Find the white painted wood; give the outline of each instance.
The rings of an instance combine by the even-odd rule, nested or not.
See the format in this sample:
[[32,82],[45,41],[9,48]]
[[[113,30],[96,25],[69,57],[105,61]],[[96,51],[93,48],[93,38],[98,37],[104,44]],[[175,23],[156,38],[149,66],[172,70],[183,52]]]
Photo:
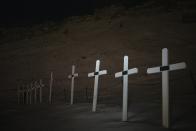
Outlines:
[[[123,75],[123,112],[122,121],[127,121],[127,112],[128,108],[127,110],[128,106],[128,75]],[[128,69],[128,56],[125,56],[124,59],[124,64],[123,71],[127,71]]]
[[[99,71],[100,65],[100,60],[98,60],[97,59],[96,64],[95,72],[91,73],[88,74],[88,77],[95,77],[94,84],[94,90],[93,99],[93,103],[92,112],[96,112],[97,99],[98,95],[98,86],[99,76],[102,75],[107,74],[107,70],[105,70]],[[98,73],[96,76],[95,73]]]
[[71,79],[71,93],[70,104],[72,105],[73,104],[74,94],[74,83],[75,77],[78,77],[78,73],[75,73],[75,65],[72,65],[72,74],[67,77],[70,79]]
[[160,66],[158,67],[148,68],[147,70],[147,74],[159,73],[160,71]]
[[99,76],[102,75],[103,75],[107,74],[107,70],[101,70],[103,71],[99,71]]
[[186,67],[186,63],[185,62],[181,62],[181,63],[172,64],[168,67],[170,67],[170,71],[178,70],[183,69],[187,68]]
[[[169,98],[169,71],[172,71],[186,68],[186,63],[184,62],[173,64],[169,65],[168,58],[168,50],[169,49],[165,48],[163,49],[162,50],[162,66],[150,68],[147,69],[147,73],[150,74],[152,74],[162,72],[162,123],[163,127],[168,128],[170,127],[170,115]],[[167,66],[169,67],[168,70],[165,70],[161,71],[161,67],[165,67],[163,66]]]
[[123,77],[122,76],[122,72],[119,72],[115,73],[115,78]]
[[[186,63],[184,62],[180,62],[182,63],[179,63],[168,65],[169,66],[169,70],[167,71],[172,71],[181,69],[185,69],[186,67]],[[157,66],[159,67],[148,68],[147,70],[147,74],[152,74],[162,72],[160,70],[161,66]]]
[[49,90],[49,102],[51,105],[52,101],[52,95],[53,81],[53,72],[51,72],[50,77]]
[[139,73],[138,72],[138,68],[133,68],[128,70],[128,75],[135,74]]
[[[138,68],[128,69],[128,56],[124,56],[124,60],[123,72],[119,72],[117,73],[115,73],[115,78],[118,78],[123,76],[123,100],[122,115],[122,121],[127,121],[127,118],[128,114],[127,116],[128,102],[128,75],[134,74],[138,73],[138,69],[136,69]],[[127,74],[123,74],[124,71],[125,72],[127,72]]]
[[[167,71],[163,71],[162,74],[162,116],[163,126],[167,128],[169,127],[169,117],[170,113],[169,110],[170,106],[169,108],[169,72]],[[168,52],[167,48],[163,48],[165,49],[162,49],[162,66],[168,66]]]
[[88,77],[93,77],[94,76],[94,72],[90,73],[89,72]]
[[[95,112],[96,110],[97,101],[98,91],[98,85],[99,75],[96,75],[95,78],[94,85],[94,89],[93,102],[93,106],[92,111]],[[100,65],[100,61],[98,60],[97,59],[96,64],[95,72],[99,72]]]

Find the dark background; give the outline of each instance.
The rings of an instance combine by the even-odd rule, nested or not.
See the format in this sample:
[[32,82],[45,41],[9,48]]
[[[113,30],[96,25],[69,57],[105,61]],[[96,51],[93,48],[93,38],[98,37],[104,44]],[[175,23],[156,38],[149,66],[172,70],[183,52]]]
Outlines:
[[26,24],[39,23],[45,21],[51,20],[54,21],[58,21],[66,17],[71,16],[76,16],[80,15],[93,14],[97,8],[103,8],[104,6],[108,6],[113,4],[122,5],[126,6],[127,7],[135,5],[148,0],[67,0],[61,1],[51,0],[47,1],[39,0],[41,1],[29,0],[20,1],[12,0],[4,0],[0,2],[0,24],[3,25],[7,25]]

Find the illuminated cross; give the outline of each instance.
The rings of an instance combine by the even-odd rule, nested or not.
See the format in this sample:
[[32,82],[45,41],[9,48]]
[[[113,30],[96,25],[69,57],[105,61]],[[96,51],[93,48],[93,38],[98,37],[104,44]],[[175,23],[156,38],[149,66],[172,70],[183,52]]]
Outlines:
[[186,68],[186,63],[182,62],[182,63],[173,64],[169,65],[168,62],[168,50],[169,49],[166,48],[162,49],[162,66],[150,68],[147,69],[147,73],[150,74],[162,72],[162,123],[164,127],[169,128],[170,124],[169,120],[170,118],[169,119],[170,114],[169,109],[169,71],[177,70]]
[[119,72],[115,74],[115,78],[122,77],[123,77],[123,106],[122,117],[122,121],[127,121],[127,115],[128,99],[128,75],[134,74],[138,73],[138,69],[136,69],[138,68],[128,69],[128,56],[124,56],[124,64],[123,71],[121,72]]
[[98,84],[99,76],[102,75],[107,74],[107,70],[105,70],[99,71],[100,65],[100,60],[98,60],[97,59],[96,64],[95,72],[90,73],[89,72],[88,77],[95,77],[94,85],[94,89],[93,104],[92,111],[95,112],[96,110],[97,101],[98,91]]
[[74,81],[75,77],[78,77],[78,73],[75,73],[75,65],[72,65],[72,74],[67,77],[70,79],[71,79],[71,100],[70,104],[72,105],[73,104],[74,90]]

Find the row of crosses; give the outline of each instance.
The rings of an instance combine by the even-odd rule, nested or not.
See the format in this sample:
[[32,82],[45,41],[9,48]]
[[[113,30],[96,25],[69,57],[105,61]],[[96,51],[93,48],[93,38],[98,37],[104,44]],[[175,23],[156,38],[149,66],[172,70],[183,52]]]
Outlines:
[[39,98],[39,102],[42,103],[42,89],[44,86],[43,82],[41,81],[43,80],[38,80],[40,81],[31,82],[30,84],[22,85],[23,86],[19,87],[17,93],[18,91],[17,95],[18,93],[18,104],[22,103],[25,104],[25,103],[28,104],[32,104],[32,97],[34,98],[34,102],[36,105],[37,101],[37,98]]
[[[177,70],[186,68],[186,63],[184,62],[169,65],[168,60],[168,50],[169,49],[165,48],[163,49],[162,50],[162,65],[157,67],[149,68],[147,70],[147,74],[162,73],[162,123],[163,127],[169,128],[170,124],[170,120],[169,103],[169,71]],[[116,73],[115,74],[115,78],[123,77],[123,96],[122,115],[122,121],[127,121],[127,117],[128,99],[128,76],[134,74],[138,73],[138,68],[134,68],[130,69],[128,67],[128,56],[124,56],[124,62],[123,71]],[[93,103],[92,112],[96,112],[97,99],[98,95],[98,88],[99,76],[107,74],[107,70],[100,70],[100,60],[97,60],[96,63],[95,72],[90,73],[89,72],[88,77],[94,77],[94,86]],[[73,104],[74,88],[74,81],[75,77],[78,77],[78,73],[75,73],[75,65],[73,65],[72,68],[72,74],[67,77],[71,79],[71,104]]]

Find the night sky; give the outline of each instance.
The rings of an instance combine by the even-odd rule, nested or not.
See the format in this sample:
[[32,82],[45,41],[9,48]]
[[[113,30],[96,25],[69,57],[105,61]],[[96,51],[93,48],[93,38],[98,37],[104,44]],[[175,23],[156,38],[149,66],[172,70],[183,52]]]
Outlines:
[[127,5],[136,3],[143,0],[91,0],[77,0],[51,1],[44,1],[24,0],[20,1],[6,0],[2,0],[0,4],[0,17],[1,21],[0,24],[7,24],[7,25],[11,24],[11,25],[19,23],[21,24],[30,23],[35,23],[50,20],[57,21],[69,16],[76,16],[80,15],[93,14],[96,8],[100,8],[113,4],[122,4]]
[[29,21],[33,22],[45,20],[52,19],[52,20],[59,19],[62,17],[70,16],[75,15],[80,15],[84,13],[93,13],[94,4],[92,0],[82,0],[82,2],[78,0],[66,1],[62,2],[52,1],[36,1],[29,0],[25,1],[19,1],[21,2],[15,1],[6,1],[1,3],[1,22],[7,23],[5,22],[13,23],[13,21],[16,22],[29,22]]

